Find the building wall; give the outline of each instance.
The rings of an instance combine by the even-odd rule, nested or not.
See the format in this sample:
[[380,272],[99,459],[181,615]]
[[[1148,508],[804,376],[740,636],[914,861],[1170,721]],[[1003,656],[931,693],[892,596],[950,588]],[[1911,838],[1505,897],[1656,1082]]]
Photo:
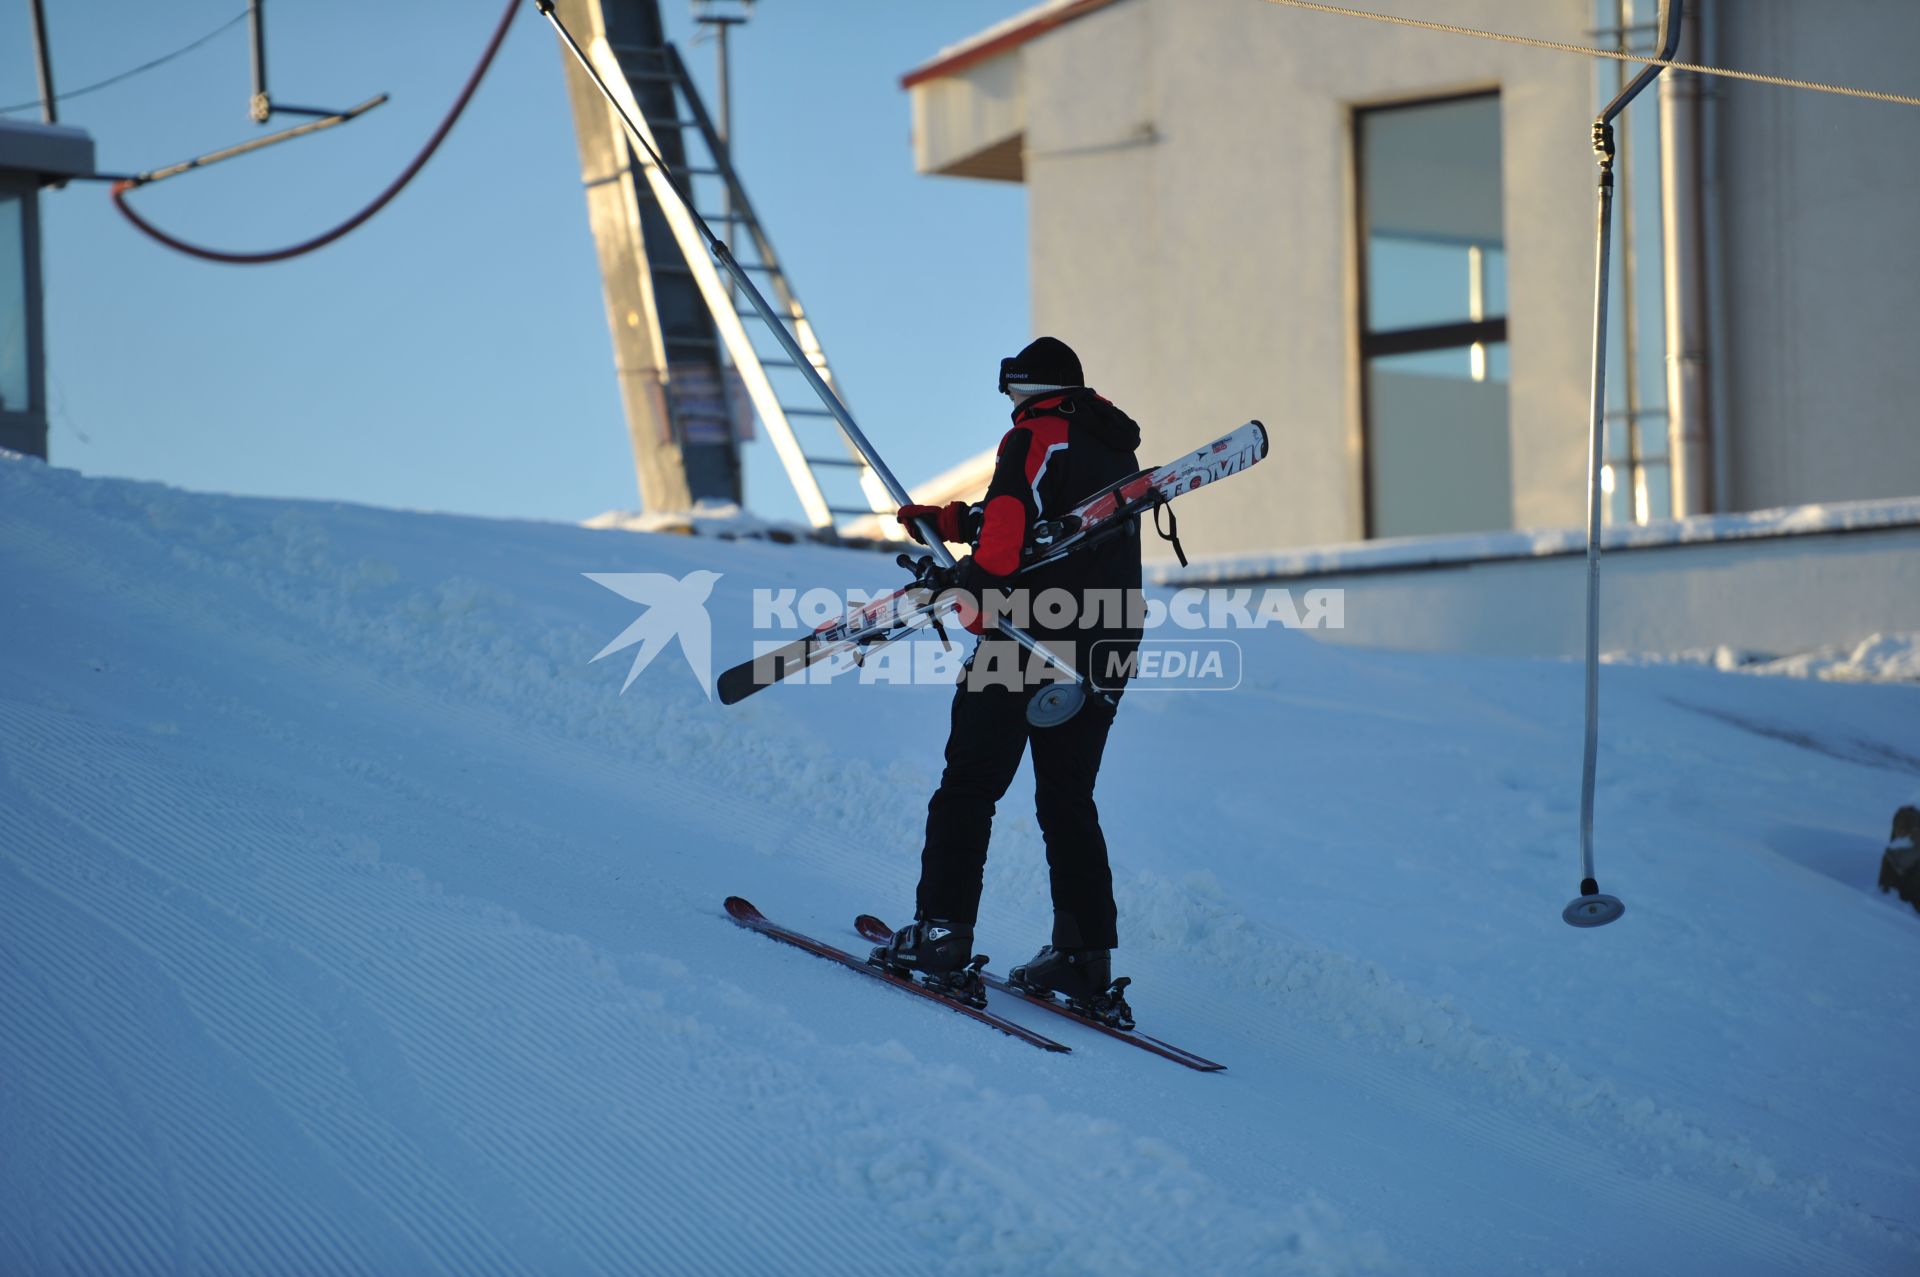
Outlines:
[[[1856,644],[1872,636],[1920,633],[1920,528],[1910,526],[1863,532],[1707,542],[1611,552],[1604,562],[1601,649],[1607,653],[1668,654],[1724,647],[1776,657]],[[1573,658],[1584,655],[1586,569],[1583,555],[1567,553],[1536,558],[1457,562],[1351,574],[1334,570],[1303,576],[1273,575],[1260,583],[1285,586],[1301,601],[1306,590],[1343,590],[1342,629],[1313,631],[1315,637],[1338,643],[1394,649]]]
[[[1913,353],[1920,314],[1920,119],[1913,109],[1725,81],[1718,86],[1720,222],[1726,248],[1724,343],[1730,499],[1736,510],[1804,502],[1910,495],[1920,491],[1920,361]],[[1913,92],[1920,58],[1920,5],[1908,0],[1709,0],[1716,13],[1710,32],[1721,64],[1873,89]]]
[[[1584,523],[1595,168],[1588,141],[1595,100],[1593,63],[1577,57],[1339,19],[1242,0],[1122,0],[1038,37],[1017,50],[1024,107],[1024,178],[1029,186],[1034,328],[1074,343],[1093,383],[1143,421],[1145,460],[1172,454],[1252,416],[1265,420],[1276,442],[1270,463],[1182,511],[1182,531],[1196,552],[1231,551],[1357,539],[1365,534],[1352,111],[1356,107],[1498,87],[1501,99],[1511,375],[1509,433],[1515,527]],[[1920,493],[1920,362],[1907,353],[1918,315],[1920,134],[1905,109],[1716,80],[1723,296],[1719,333],[1729,509]],[[1911,85],[1912,52],[1920,46],[1920,5],[1903,0],[1697,0],[1714,11],[1722,64],[1894,88]],[[1589,43],[1589,0],[1449,0],[1447,22]],[[1420,0],[1374,0],[1373,9],[1432,18]],[[1658,110],[1652,91],[1629,111]]]
[[[1143,421],[1146,455],[1171,454],[1251,416],[1269,424],[1276,448],[1268,464],[1181,513],[1188,545],[1210,551],[1356,539],[1364,534],[1356,309],[1357,255],[1351,126],[1353,107],[1493,87],[1501,89],[1512,384],[1510,425],[1515,517],[1522,525],[1570,523],[1582,518],[1593,180],[1590,71],[1582,61],[1486,43],[1368,25],[1236,0],[1123,0],[1024,46],[1034,325],[1078,347],[1091,380]],[[1545,0],[1521,14],[1503,0],[1459,0],[1448,20],[1576,40],[1586,25],[1586,0]],[[1413,14],[1425,6],[1402,0],[1375,6]]]
[[1017,148],[1008,172],[976,172],[970,165],[985,148],[978,146],[979,139],[1017,136],[1021,127],[1020,63],[1016,57],[990,61],[964,79],[940,79],[930,82],[912,96],[915,163],[919,172],[942,171],[957,175],[1019,180],[1020,165]]

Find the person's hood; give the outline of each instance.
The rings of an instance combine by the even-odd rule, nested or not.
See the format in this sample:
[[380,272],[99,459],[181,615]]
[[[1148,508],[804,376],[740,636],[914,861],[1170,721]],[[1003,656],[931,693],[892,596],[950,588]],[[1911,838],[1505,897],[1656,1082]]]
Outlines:
[[1056,416],[1066,418],[1092,434],[1097,441],[1120,452],[1133,453],[1142,441],[1139,425],[1118,407],[1088,388],[1075,387],[1059,392],[1048,392],[1027,401],[1014,411],[1013,420],[1018,425],[1038,416]]

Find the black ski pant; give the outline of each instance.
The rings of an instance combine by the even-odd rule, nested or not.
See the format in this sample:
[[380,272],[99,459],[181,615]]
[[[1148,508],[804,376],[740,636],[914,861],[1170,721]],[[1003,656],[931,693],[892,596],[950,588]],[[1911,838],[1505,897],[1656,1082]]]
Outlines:
[[1031,747],[1036,809],[1050,870],[1054,920],[1051,944],[1062,949],[1117,947],[1116,913],[1107,848],[1092,795],[1114,712],[1108,704],[1093,698],[1067,722],[1050,728],[1030,728],[1024,715],[1034,688],[1016,689],[994,683],[970,689],[964,676],[954,698],[942,782],[930,801],[917,902],[918,915],[970,927],[976,922],[993,814],[1018,771],[1023,753]]

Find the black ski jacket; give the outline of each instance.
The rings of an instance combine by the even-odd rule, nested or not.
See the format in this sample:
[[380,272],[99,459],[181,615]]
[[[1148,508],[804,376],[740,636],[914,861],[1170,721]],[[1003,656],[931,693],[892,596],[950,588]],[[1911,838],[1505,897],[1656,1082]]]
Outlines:
[[[1033,397],[1013,411],[1013,428],[1003,437],[985,502],[977,548],[962,571],[961,586],[971,591],[1012,586],[1031,591],[1030,599],[1053,587],[1072,591],[1079,604],[1074,621],[1051,626],[1034,614],[1031,632],[1070,640],[1076,648],[1072,658],[1081,666],[1097,641],[1120,640],[1129,648],[1140,639],[1138,627],[1125,624],[1121,608],[1137,619],[1142,578],[1138,519],[1126,532],[1013,580],[1031,542],[1035,522],[1058,518],[1101,489],[1138,472],[1139,427],[1129,416],[1093,391],[1084,387]],[[1089,626],[1089,591],[1118,596],[1121,610],[1110,606],[1098,615],[1101,624]]]

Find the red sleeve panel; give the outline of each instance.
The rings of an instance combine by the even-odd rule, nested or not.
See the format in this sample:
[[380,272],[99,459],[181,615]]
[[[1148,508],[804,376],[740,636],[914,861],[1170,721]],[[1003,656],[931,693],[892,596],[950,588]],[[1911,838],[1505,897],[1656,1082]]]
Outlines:
[[995,577],[1011,576],[1019,569],[1029,521],[1019,499],[1009,493],[990,497],[985,507],[982,533],[975,555],[975,561],[984,572]]
[[1039,417],[1014,428],[1003,438],[994,475],[988,491],[981,534],[974,557],[976,565],[989,576],[1007,578],[1019,570],[1033,523],[1041,516],[1040,487],[1050,468],[1058,465],[1067,446],[1068,422],[1058,417]]

